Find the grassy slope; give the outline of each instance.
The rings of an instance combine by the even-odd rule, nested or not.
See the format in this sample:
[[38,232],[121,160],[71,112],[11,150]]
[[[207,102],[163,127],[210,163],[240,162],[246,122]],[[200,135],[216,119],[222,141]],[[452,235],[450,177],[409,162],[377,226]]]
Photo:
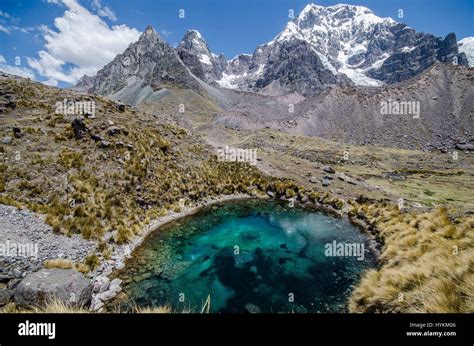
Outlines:
[[[358,177],[368,184],[350,185],[335,179],[327,190],[344,198],[356,198],[361,194],[377,199],[387,198],[395,202],[399,198],[403,198],[407,206],[419,203],[429,208],[445,204],[454,207],[461,213],[474,212],[474,197],[472,193],[474,189],[474,157],[470,154],[458,151],[458,159],[454,160],[451,153],[426,152],[373,146],[359,146],[339,143],[315,137],[308,137],[269,130],[264,130],[255,132],[214,129],[208,136],[211,141],[220,141],[232,146],[258,148],[258,156],[263,159],[260,167],[279,176],[291,177],[300,184],[311,186],[308,181],[311,175],[321,178],[325,174],[319,167],[323,165],[332,165],[337,172],[341,172],[353,177]],[[388,172],[394,172],[404,176],[406,180],[394,181],[386,177]],[[348,160],[343,160],[344,152],[347,152]],[[322,189],[319,183],[315,188]]]
[[416,214],[401,211],[393,205],[360,205],[354,202],[354,208],[351,213],[360,217],[375,228],[378,236],[384,244],[380,259],[381,267],[377,270],[369,270],[353,293],[350,302],[350,311],[355,312],[430,312],[434,313],[447,312],[474,312],[474,216],[468,216],[454,219],[447,208],[437,208],[428,212]]
[[[200,141],[185,130],[163,119],[129,108],[121,112],[116,104],[101,97],[82,95],[68,91],[48,87],[22,79],[14,80],[0,77],[0,89],[16,98],[17,108],[1,117],[0,123],[5,135],[13,136],[12,126],[20,127],[23,137],[13,139],[12,145],[1,145],[2,161],[0,165],[0,203],[25,206],[46,215],[46,222],[52,225],[55,231],[66,234],[81,233],[86,238],[101,240],[107,232],[112,232],[112,242],[122,243],[129,239],[151,220],[181,206],[215,195],[248,192],[251,186],[264,192],[273,180],[252,167],[242,163],[219,162]],[[85,119],[90,134],[86,133],[83,139],[75,139],[71,124],[74,117],[54,113],[55,102],[65,99],[94,100],[96,104],[95,119]],[[99,135],[111,144],[103,149],[89,134]],[[123,129],[119,134],[109,135],[110,121]]]

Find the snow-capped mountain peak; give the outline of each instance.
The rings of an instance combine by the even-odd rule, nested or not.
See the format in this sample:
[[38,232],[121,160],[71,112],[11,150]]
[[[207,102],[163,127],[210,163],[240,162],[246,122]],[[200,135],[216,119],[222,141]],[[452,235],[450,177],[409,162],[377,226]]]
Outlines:
[[327,27],[328,23],[332,27],[349,27],[353,25],[361,25],[366,28],[379,23],[396,23],[392,18],[382,18],[375,15],[369,8],[361,6],[354,5],[340,4],[326,7],[313,4],[308,4],[302,11],[296,19],[298,26],[304,27],[309,23],[311,25],[319,22],[323,27]]
[[474,67],[474,37],[467,37],[463,39],[459,41],[458,40],[459,52],[464,52],[466,56],[470,67]]
[[[80,83],[84,88],[98,90],[110,93],[129,81],[135,71],[140,72],[139,79],[153,85],[166,80],[179,79],[182,85],[191,85],[196,77],[209,84],[218,84],[223,87],[271,94],[292,92],[296,91],[303,95],[315,95],[334,85],[345,84],[370,85],[374,86],[404,81],[420,73],[438,61],[451,62],[457,58],[458,64],[468,66],[467,54],[472,65],[474,38],[467,38],[457,42],[456,35],[452,33],[443,38],[419,32],[390,18],[379,17],[366,7],[341,4],[327,7],[309,4],[271,41],[257,47],[252,55],[240,54],[228,62],[223,55],[213,54],[202,34],[196,30],[188,30],[176,49],[169,47],[152,27],[148,27],[136,43],[132,44],[125,55],[120,55],[96,78],[85,77]],[[151,80],[145,74],[153,65],[149,57],[157,58],[161,69],[165,71],[167,64],[175,69],[168,78],[164,73]],[[117,75],[105,80],[102,75],[113,71]],[[174,77],[177,70],[191,78],[180,78]],[[145,60],[146,69],[138,65],[143,65]]]
[[199,53],[201,59],[205,61],[204,63],[210,64],[210,59],[208,58],[212,56],[208,46],[206,42],[203,38],[199,31],[195,30],[188,30],[185,34],[183,38],[178,47]]
[[[393,19],[377,17],[368,7],[340,4],[326,7],[313,4],[308,4],[294,20],[290,21],[282,32],[275,37],[269,44],[281,44],[286,41],[299,40],[307,42],[318,55],[327,69],[334,73],[343,73],[356,84],[369,85],[380,85],[381,82],[367,76],[364,73],[371,68],[370,64],[365,63],[361,57],[368,52],[369,39],[376,27],[387,26],[393,26],[397,24]],[[386,55],[380,54],[372,59],[372,63],[380,64],[380,60],[386,58]]]
[[[413,29],[388,17],[379,17],[367,7],[342,4],[326,7],[309,3],[293,20],[289,21],[283,30],[271,41],[257,47],[251,60],[239,65],[238,70],[235,65],[241,62],[241,58],[232,60],[223,74],[222,79],[217,81],[221,86],[251,90],[263,89],[277,79],[280,85],[291,84],[302,93],[317,93],[332,83],[353,83],[357,85],[377,86],[382,84],[399,82],[412,77],[439,60],[448,62],[457,55],[460,64],[466,65],[464,54],[458,54],[454,33],[444,39],[427,34],[417,32]],[[290,59],[300,59],[297,64],[288,62]],[[468,41],[464,47],[470,46]],[[417,64],[421,60],[423,64]]]

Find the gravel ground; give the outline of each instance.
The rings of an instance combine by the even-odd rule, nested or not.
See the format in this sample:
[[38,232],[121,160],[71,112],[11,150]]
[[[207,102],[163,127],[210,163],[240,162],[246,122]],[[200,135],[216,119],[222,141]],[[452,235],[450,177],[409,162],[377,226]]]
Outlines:
[[31,272],[39,270],[45,260],[50,259],[63,258],[70,259],[75,262],[81,261],[89,254],[94,251],[96,244],[92,241],[84,240],[80,235],[76,235],[69,237],[55,234],[49,225],[45,224],[35,213],[27,210],[20,210],[14,207],[0,205],[0,274],[12,277],[20,278]]

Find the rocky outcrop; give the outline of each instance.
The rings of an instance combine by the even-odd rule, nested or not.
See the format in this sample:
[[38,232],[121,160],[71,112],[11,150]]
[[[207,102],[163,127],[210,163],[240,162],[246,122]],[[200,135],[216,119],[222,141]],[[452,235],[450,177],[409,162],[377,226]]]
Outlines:
[[43,306],[54,299],[58,299],[66,305],[75,306],[89,306],[92,296],[92,286],[89,281],[82,274],[75,270],[69,269],[56,269],[43,269],[37,272],[29,274],[19,283],[14,292],[14,300],[17,305],[26,307],[37,306]]
[[94,78],[90,76],[86,75],[82,76],[77,83],[73,88],[74,90],[82,92],[87,92],[91,89],[93,88],[94,82]]
[[372,69],[367,72],[369,76],[390,84],[403,81],[413,77],[417,75],[439,61],[468,66],[468,62],[464,53],[459,54],[455,34],[451,33],[443,39],[424,33],[419,33],[403,24],[400,24],[390,29],[394,38],[390,42],[392,54],[384,62],[380,68]]
[[165,85],[169,84],[190,89],[200,89],[198,81],[190,72],[180,59],[175,49],[168,45],[150,25],[140,37],[138,41],[132,44],[121,54],[117,55],[113,61],[108,64],[98,72],[96,76],[89,78],[84,76],[79,84],[74,89],[91,93],[97,93],[102,95],[113,96],[125,89],[133,89],[138,94],[141,92],[152,92],[160,89]]
[[309,44],[305,41],[288,41],[280,45],[274,54],[269,57],[263,76],[256,81],[255,86],[258,89],[264,88],[273,82],[278,81],[280,85],[286,86],[289,90],[298,92],[304,95],[309,95],[316,94],[326,89],[328,86],[338,84],[354,84],[344,75],[334,74],[325,67],[317,53],[312,50]]
[[190,70],[193,74],[202,80],[210,84],[222,77],[222,73],[227,64],[224,56],[211,53],[211,52],[207,43],[202,36],[197,30],[188,30],[183,39],[179,44],[177,48],[177,51],[182,61]]

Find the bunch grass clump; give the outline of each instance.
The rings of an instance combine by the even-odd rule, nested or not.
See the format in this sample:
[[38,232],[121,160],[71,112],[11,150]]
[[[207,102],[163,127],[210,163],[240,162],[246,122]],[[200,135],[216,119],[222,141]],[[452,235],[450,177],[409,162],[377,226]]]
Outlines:
[[397,206],[386,204],[359,205],[356,202],[353,206],[352,215],[361,217],[376,230],[377,235],[384,245],[380,257],[381,266],[366,273],[352,294],[349,306],[351,312],[402,312],[411,313],[415,312],[438,313],[474,313],[474,217],[470,216],[455,219],[450,217],[447,208],[440,207],[427,212],[418,214],[400,211]]

